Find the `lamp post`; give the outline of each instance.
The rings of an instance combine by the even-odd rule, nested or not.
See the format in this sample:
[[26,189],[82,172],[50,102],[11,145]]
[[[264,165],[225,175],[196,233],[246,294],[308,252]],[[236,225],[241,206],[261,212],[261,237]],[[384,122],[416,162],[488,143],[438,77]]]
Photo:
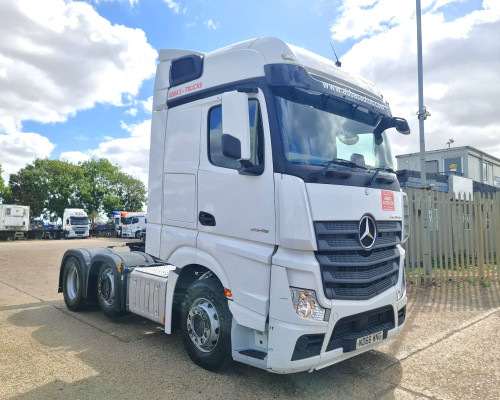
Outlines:
[[431,267],[430,242],[429,228],[428,224],[429,220],[429,208],[427,192],[426,176],[424,122],[430,114],[423,104],[423,74],[422,51],[421,7],[420,0],[416,0],[417,41],[418,75],[418,86],[419,108],[417,115],[419,122],[420,153],[421,167],[421,188],[423,193],[422,202],[422,248],[425,276],[428,280],[432,272]]
[[447,142],[448,146],[449,149],[451,145],[453,142],[454,144],[454,140],[450,138]]

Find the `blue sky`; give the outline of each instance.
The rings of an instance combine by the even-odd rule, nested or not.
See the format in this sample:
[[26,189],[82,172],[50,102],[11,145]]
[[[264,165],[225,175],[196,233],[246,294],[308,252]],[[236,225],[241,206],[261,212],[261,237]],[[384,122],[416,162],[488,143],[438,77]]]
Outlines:
[[[358,73],[375,82],[391,105],[393,114],[407,118],[414,133],[409,137],[395,137],[393,148],[395,155],[418,151],[416,56],[415,2],[396,0],[286,0],[249,2],[221,0],[93,0],[84,1],[50,0],[0,0],[0,112],[0,162],[5,170],[4,180],[37,157],[59,158],[74,162],[90,157],[106,157],[132,175],[145,181],[147,177],[151,100],[157,51],[162,48],[181,48],[209,52],[233,43],[260,36],[272,36],[333,59],[332,43],[346,70]],[[424,39],[424,86],[425,103],[432,116],[426,123],[426,149],[444,148],[449,138],[454,138],[456,146],[473,145],[500,158],[500,115],[496,109],[500,92],[500,46],[498,39],[500,28],[500,6],[498,0],[422,0]]]

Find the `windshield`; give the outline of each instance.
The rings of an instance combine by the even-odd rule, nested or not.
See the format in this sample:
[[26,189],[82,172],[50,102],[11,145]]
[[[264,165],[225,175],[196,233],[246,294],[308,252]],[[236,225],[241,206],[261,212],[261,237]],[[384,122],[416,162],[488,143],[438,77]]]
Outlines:
[[89,223],[89,221],[87,217],[72,217],[74,216],[70,217],[71,225],[88,225]]
[[[276,90],[275,101],[278,113],[284,156],[290,163],[317,166],[325,165],[335,159],[341,159],[349,161],[361,167],[370,168],[384,167],[393,169],[393,163],[391,151],[385,132],[381,134],[382,140],[376,140],[373,131],[382,118],[380,114],[324,94],[296,89],[286,88]],[[331,168],[336,167],[335,162]]]
[[132,217],[125,217],[121,218],[121,223],[127,225],[132,223]]

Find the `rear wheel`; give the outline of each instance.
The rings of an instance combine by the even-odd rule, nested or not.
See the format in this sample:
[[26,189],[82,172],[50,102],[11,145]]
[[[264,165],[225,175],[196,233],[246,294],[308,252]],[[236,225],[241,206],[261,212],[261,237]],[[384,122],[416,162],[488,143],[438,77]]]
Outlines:
[[181,328],[184,345],[188,354],[194,363],[205,369],[212,371],[223,369],[228,366],[232,359],[231,352],[231,316],[222,286],[216,278],[212,277],[207,279],[201,279],[193,283],[187,290],[181,313]]
[[85,304],[85,300],[82,296],[83,281],[82,270],[80,263],[76,257],[68,257],[64,264],[63,285],[63,293],[65,304],[69,310],[76,311],[82,308]]
[[97,282],[97,296],[99,305],[104,314],[110,318],[114,318],[122,316],[126,314],[126,311],[116,311],[115,309],[117,292],[116,293],[115,278],[116,271],[107,264],[102,264],[99,270]]

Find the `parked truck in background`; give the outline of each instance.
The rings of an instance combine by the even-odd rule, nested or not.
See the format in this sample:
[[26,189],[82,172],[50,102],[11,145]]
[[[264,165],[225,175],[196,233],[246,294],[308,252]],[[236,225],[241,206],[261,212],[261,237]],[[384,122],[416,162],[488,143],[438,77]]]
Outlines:
[[64,210],[62,224],[62,233],[64,238],[88,238],[90,226],[88,216],[85,210],[76,208],[68,208]]
[[127,214],[132,213],[129,211],[112,211],[112,217],[114,224],[116,232],[117,237],[121,237],[122,225],[123,227],[123,221]]
[[0,237],[7,238],[13,238],[17,236],[24,238],[29,227],[29,219],[30,207],[28,206],[0,204]]
[[128,238],[139,238],[142,231],[146,228],[147,218],[147,214],[143,212],[132,212],[134,213],[129,213],[124,217],[122,218],[121,223],[121,237]]
[[392,116],[388,105],[371,82],[343,71],[331,61],[273,38],[260,38],[240,43],[206,54],[184,50],[160,50],[155,83],[150,150],[147,239],[144,252],[117,253],[111,249],[72,249],[63,254],[58,285],[68,308],[75,311],[96,300],[105,314],[113,317],[129,311],[164,325],[165,333],[171,333],[174,321],[178,321],[186,350],[196,364],[214,371],[234,360],[278,373],[289,373],[323,368],[364,352],[396,336],[404,325],[406,313],[406,294],[403,243],[409,234],[407,201],[395,176],[389,140],[390,128],[409,134],[407,121]]

